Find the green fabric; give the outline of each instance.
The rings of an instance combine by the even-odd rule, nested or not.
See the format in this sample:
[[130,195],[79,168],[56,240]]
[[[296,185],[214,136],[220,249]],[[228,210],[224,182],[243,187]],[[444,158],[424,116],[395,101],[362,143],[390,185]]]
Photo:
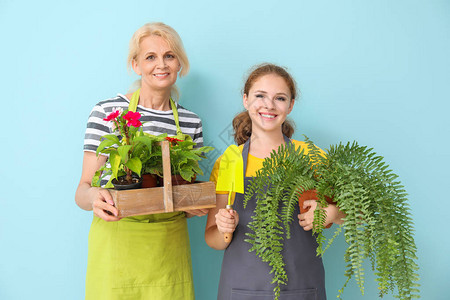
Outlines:
[[117,222],[107,222],[95,216],[92,223],[89,238],[88,270],[86,281],[86,299],[105,300],[134,299],[132,300],[147,299],[163,300],[172,299],[194,299],[194,294],[190,250],[186,218],[182,212],[130,217],[124,218]]

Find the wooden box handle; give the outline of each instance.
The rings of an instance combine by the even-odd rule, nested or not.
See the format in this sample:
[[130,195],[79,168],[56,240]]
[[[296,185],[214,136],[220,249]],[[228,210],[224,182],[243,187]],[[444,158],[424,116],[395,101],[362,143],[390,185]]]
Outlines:
[[173,212],[174,210],[173,202],[172,183],[171,175],[170,154],[170,145],[169,141],[161,141],[163,170],[164,196],[164,204],[165,212]]

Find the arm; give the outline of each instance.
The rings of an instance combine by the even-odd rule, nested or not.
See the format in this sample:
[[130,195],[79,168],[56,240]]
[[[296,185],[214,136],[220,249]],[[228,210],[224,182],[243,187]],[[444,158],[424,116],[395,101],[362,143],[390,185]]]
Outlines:
[[[85,210],[93,210],[94,214],[106,221],[117,221],[121,218],[117,218],[118,210],[113,206],[114,204],[112,198],[108,190],[96,187],[91,187],[91,183],[94,173],[106,162],[107,158],[104,156],[100,156],[97,158],[95,153],[84,151],[83,164],[81,178],[75,194],[75,201],[79,207]],[[108,214],[109,211],[112,215]]]
[[[299,221],[299,225],[306,231],[312,230],[313,226],[314,216],[314,212],[317,206],[317,202],[314,200],[308,200],[304,202],[304,208],[311,207],[309,211],[303,214],[299,214],[298,217]],[[324,208],[327,216],[324,225],[324,227],[331,223],[342,224],[344,221],[341,219],[345,218],[345,214],[341,211],[339,209],[336,205],[332,204],[328,204],[328,206]]]
[[228,202],[228,195],[224,194],[216,194],[216,207],[209,210],[205,231],[205,240],[208,245],[212,248],[218,250],[222,250],[227,248],[229,244],[224,241],[224,233],[233,233],[235,229],[239,222],[239,217],[236,211],[232,210],[229,211],[225,209]]
[[189,218],[196,216],[200,216],[199,217],[206,215],[208,213],[209,209],[198,209],[196,210],[189,210],[185,211],[186,217]]

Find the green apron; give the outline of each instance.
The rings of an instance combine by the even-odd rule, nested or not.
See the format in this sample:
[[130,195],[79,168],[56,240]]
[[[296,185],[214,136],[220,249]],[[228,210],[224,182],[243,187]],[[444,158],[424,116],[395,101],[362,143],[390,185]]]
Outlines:
[[[145,299],[160,300],[194,299],[194,293],[190,249],[186,218],[183,212],[169,213],[127,217],[115,222],[107,222],[98,217],[94,216],[89,235],[88,262],[86,281],[86,299],[99,300],[123,300],[127,299],[134,300]],[[177,129],[177,137],[183,135],[179,126],[178,115],[175,105],[171,99],[171,104]],[[130,101],[129,110],[136,110],[139,93],[137,99]]]

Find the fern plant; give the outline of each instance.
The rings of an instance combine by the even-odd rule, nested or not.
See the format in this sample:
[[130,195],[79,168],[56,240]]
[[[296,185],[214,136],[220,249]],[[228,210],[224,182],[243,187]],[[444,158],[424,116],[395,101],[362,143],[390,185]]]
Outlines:
[[[342,231],[348,245],[344,258],[347,263],[345,274],[347,279],[339,293],[339,298],[350,279],[354,277],[363,295],[365,271],[363,267],[364,260],[369,259],[377,280],[380,298],[389,291],[394,292],[397,287],[397,297],[401,299],[419,298],[416,249],[413,237],[413,227],[406,192],[397,177],[383,161],[383,157],[377,156],[373,150],[364,146],[359,146],[356,142],[331,146],[325,155],[307,138],[308,156],[291,144],[280,147],[277,152],[273,151],[270,157],[265,160],[263,166],[251,183],[245,196],[245,203],[256,194],[257,204],[252,221],[248,225],[252,232],[247,240],[252,246],[250,251],[255,251],[258,256],[272,267],[275,298],[278,298],[281,284],[286,284],[285,262],[281,256],[283,233],[286,232],[286,238],[290,237],[288,224],[293,220],[293,211],[299,195],[306,190],[317,189],[319,205],[315,212],[313,231],[319,245],[317,249],[318,255],[323,255],[325,251]],[[333,198],[336,204],[346,215],[344,224],[338,227],[333,237],[328,239],[323,235],[326,203],[325,195]]]
[[252,221],[247,225],[253,233],[248,234],[249,238],[245,240],[252,245],[250,251],[255,251],[258,256],[272,267],[273,281],[276,285],[274,289],[275,298],[278,299],[280,293],[281,285],[287,283],[287,276],[285,270],[285,264],[281,252],[283,245],[283,234],[286,233],[286,238],[290,238],[289,224],[293,221],[294,208],[298,203],[298,197],[304,191],[314,188],[316,182],[313,175],[312,162],[309,157],[305,155],[303,150],[296,149],[293,144],[279,146],[278,152],[272,151],[270,159],[264,160],[263,167],[259,170],[246,191],[244,201],[244,208],[251,196],[256,195],[256,206]]

